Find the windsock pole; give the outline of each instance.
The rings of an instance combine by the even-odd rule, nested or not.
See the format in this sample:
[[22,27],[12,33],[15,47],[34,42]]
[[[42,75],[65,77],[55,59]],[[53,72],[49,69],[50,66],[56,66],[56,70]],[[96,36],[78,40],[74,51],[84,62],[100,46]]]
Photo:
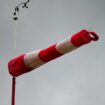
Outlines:
[[16,84],[16,78],[14,76],[12,79],[12,99],[11,97],[12,101],[11,99],[11,105],[15,105],[15,94],[16,86],[15,88]]

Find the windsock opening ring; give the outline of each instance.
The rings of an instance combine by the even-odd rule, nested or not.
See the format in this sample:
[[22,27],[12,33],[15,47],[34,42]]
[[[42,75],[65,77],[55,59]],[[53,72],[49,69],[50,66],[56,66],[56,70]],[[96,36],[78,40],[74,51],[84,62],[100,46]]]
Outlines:
[[87,38],[91,40],[96,41],[99,39],[98,35],[94,32],[89,32],[89,35],[86,35]]

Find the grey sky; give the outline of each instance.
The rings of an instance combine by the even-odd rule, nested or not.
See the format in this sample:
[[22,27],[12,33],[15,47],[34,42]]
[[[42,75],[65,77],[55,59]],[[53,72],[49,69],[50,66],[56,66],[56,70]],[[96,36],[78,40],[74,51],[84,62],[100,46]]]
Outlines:
[[14,46],[14,23],[12,19],[13,11],[14,7],[19,3],[26,0],[0,0],[0,15],[1,13],[0,20],[0,84],[0,105],[11,105],[11,77],[8,72],[7,65],[8,61],[13,57],[23,53],[47,47],[52,44],[60,41],[84,28],[88,29],[90,28],[99,34],[100,38],[99,42],[94,42],[84,46],[53,61],[46,64],[35,70],[27,74],[25,74],[17,78],[16,97],[16,105],[105,105],[105,34],[105,0],[32,0],[29,4],[29,9],[20,10],[20,14],[18,24],[17,47],[15,51]]

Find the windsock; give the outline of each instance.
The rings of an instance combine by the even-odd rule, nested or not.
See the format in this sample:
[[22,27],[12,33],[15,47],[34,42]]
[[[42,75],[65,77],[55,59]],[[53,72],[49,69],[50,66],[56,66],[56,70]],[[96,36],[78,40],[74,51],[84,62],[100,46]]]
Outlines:
[[14,77],[16,77],[28,72],[32,71],[32,70],[37,68],[42,65],[61,56],[78,48],[81,46],[91,42],[92,41],[97,41],[99,39],[98,35],[94,32],[90,32],[84,29],[70,37],[66,38],[66,39],[51,46],[47,48],[40,50],[34,51],[24,54],[21,55],[9,61],[8,65],[9,73]]

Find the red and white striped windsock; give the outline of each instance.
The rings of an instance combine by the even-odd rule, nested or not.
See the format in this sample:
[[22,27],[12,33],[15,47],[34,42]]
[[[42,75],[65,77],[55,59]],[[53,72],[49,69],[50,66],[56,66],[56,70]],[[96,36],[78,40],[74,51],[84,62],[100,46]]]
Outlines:
[[67,53],[73,50],[78,48],[79,47],[92,41],[93,39],[93,41],[97,41],[99,38],[95,32],[90,32],[86,30],[81,30],[81,31],[66,39],[47,48],[40,50],[34,51],[24,54],[21,55],[15,58],[8,62],[10,63],[8,63],[9,73],[14,77],[16,77],[21,75],[27,72],[29,72],[38,67],[50,61]]

